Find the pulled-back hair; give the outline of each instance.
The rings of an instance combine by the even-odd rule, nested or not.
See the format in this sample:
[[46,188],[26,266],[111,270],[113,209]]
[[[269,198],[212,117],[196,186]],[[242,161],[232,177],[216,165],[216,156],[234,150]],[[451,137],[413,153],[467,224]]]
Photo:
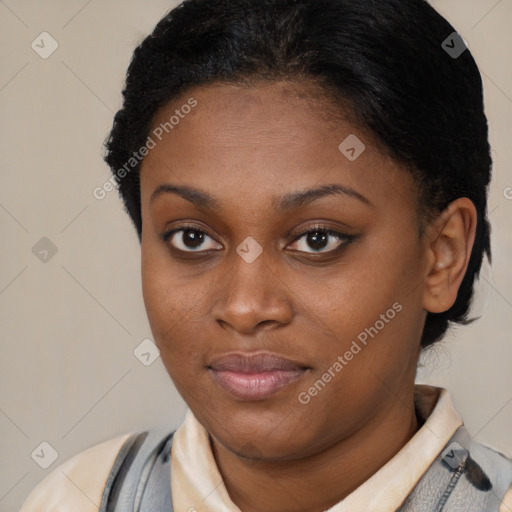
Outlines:
[[321,84],[327,95],[340,98],[340,104],[348,104],[355,120],[371,133],[387,152],[414,175],[419,191],[419,205],[427,218],[433,218],[459,197],[468,197],[477,209],[476,236],[468,268],[453,306],[445,313],[428,313],[422,337],[422,346],[427,347],[443,336],[451,322],[467,324],[474,282],[479,273],[484,253],[490,258],[490,230],[487,218],[487,191],[490,178],[491,162],[487,122],[483,107],[482,80],[474,59],[467,49],[458,57],[441,46],[456,30],[424,0],[186,0],[162,19],[151,34],[136,49],[127,73],[122,109],[116,114],[112,130],[106,144],[105,160],[118,180],[120,193],[140,239],[142,232],[139,174],[140,162],[120,180],[118,171],[147,140],[152,121],[160,108],[192,87],[210,83],[248,83],[261,80],[314,81]]

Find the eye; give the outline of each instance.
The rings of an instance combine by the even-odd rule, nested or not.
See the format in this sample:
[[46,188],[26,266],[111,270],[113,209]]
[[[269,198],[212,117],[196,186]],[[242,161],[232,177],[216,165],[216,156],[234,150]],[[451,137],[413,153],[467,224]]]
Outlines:
[[222,249],[222,247],[216,242],[204,231],[195,226],[182,226],[179,228],[165,233],[162,238],[165,242],[170,244],[175,249],[179,251],[191,253]]
[[[290,247],[298,252],[303,252],[311,254],[323,254],[335,252],[352,241],[355,237],[321,226],[314,226],[298,234]],[[164,242],[171,245],[176,251],[184,253],[201,253],[216,250],[221,250],[222,246],[218,243],[203,230],[194,225],[184,225],[163,234],[162,238]],[[313,250],[308,252],[308,248]]]
[[[298,235],[294,242],[290,247],[297,246],[295,250],[312,254],[322,254],[334,252],[351,242],[355,237],[331,229],[326,227],[319,226],[315,226],[304,231]],[[314,249],[308,252],[308,248]]]

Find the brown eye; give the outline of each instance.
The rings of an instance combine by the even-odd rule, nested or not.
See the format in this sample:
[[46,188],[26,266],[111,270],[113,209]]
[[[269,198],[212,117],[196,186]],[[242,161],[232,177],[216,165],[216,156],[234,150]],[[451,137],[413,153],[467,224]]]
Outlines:
[[[315,227],[299,235],[294,242],[291,247],[296,246],[294,250],[311,254],[323,254],[333,252],[353,239],[353,237],[344,234],[327,228]],[[312,249],[311,251],[307,249]]]
[[204,231],[192,226],[183,226],[178,229],[173,230],[165,234],[162,238],[175,249],[184,252],[199,252],[222,249],[223,248]]

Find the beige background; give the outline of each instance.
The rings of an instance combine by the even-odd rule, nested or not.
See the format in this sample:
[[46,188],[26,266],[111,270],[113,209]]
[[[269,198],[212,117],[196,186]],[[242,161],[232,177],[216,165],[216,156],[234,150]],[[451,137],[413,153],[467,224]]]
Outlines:
[[[0,55],[1,161],[0,222],[2,241],[2,264],[0,270],[0,303],[2,334],[0,421],[1,442],[0,512],[15,512],[32,487],[60,463],[89,446],[124,433],[157,425],[179,426],[186,408],[174,389],[159,359],[146,368],[132,352],[145,339],[151,337],[141,296],[138,241],[115,191],[99,202],[91,193],[110,176],[101,156],[101,147],[120,102],[123,77],[134,47],[174,3],[167,0],[138,1],[104,0],[50,0],[38,3],[27,0],[0,0]],[[486,268],[480,284],[476,312],[485,314],[481,320],[468,327],[458,329],[425,358],[417,380],[449,387],[455,405],[477,439],[512,455],[512,319],[512,229],[512,173],[511,121],[512,117],[512,0],[434,0],[433,5],[448,18],[466,40],[482,70],[495,164],[489,207],[493,231],[493,270]],[[60,454],[56,462],[45,471],[32,460],[31,453],[45,440]],[[48,59],[42,59],[30,46],[42,31],[48,31],[60,46]],[[44,264],[32,252],[33,246],[45,236],[57,247],[57,253]]]

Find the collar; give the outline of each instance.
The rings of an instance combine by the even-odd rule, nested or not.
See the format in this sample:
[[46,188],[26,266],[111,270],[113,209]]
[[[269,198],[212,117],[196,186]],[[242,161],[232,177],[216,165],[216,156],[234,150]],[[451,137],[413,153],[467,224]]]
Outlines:
[[[399,507],[458,428],[464,423],[453,407],[447,390],[427,385],[415,385],[415,405],[418,417],[424,423],[418,431],[400,451],[371,477],[339,503],[330,508],[327,512],[394,512]],[[227,491],[212,452],[208,433],[195,417],[189,408],[183,423],[176,431],[172,447],[171,470],[171,481],[174,509],[189,512],[241,512],[239,508],[232,502]]]

